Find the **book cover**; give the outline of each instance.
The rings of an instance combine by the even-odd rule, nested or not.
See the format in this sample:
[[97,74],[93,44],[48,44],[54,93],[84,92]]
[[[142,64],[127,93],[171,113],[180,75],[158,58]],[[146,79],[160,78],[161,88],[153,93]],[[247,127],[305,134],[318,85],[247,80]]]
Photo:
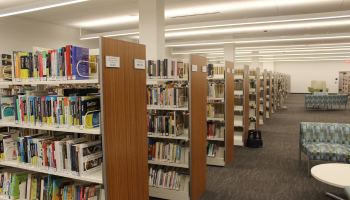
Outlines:
[[7,123],[11,123],[15,122],[15,115],[14,110],[15,112],[14,103],[14,96],[1,96],[1,113],[2,121],[0,122]]
[[90,49],[81,47],[73,46],[72,59],[73,60],[72,67],[72,72],[73,80],[75,77],[75,80],[81,80],[88,79],[90,78],[86,76],[89,76],[89,63],[85,62],[80,62],[79,66],[77,65],[79,62],[80,61],[89,61],[89,50]]

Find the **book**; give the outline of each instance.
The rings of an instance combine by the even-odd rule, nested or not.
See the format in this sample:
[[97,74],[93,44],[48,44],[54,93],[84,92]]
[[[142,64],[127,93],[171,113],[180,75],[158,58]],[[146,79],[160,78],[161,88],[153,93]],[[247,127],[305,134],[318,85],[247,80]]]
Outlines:
[[[89,79],[89,62],[88,64],[89,58],[89,50],[90,49],[81,47],[73,46],[72,51],[72,78],[75,80],[80,80]],[[80,62],[81,61],[88,61],[86,62]],[[78,66],[79,61],[80,63]]]

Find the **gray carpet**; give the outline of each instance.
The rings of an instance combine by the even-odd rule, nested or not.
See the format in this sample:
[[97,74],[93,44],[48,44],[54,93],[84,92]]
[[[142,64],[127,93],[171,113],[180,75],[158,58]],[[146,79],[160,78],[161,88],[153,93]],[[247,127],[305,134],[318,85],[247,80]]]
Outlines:
[[[214,199],[227,200],[235,199],[244,200],[278,200],[282,199],[301,200],[314,200],[331,199],[325,195],[325,192],[330,192],[345,199],[347,198],[342,189],[338,188],[322,183],[316,179],[307,177],[307,156],[302,153],[302,163],[299,167],[299,148],[298,144],[299,134],[299,123],[303,121],[349,123],[349,119],[350,109],[345,111],[343,105],[339,111],[337,106],[331,110],[325,111],[315,109],[305,110],[304,103],[304,95],[298,94],[291,94],[287,99],[284,105],[289,108],[286,110],[277,110],[261,129],[264,143],[264,148],[258,149],[235,147],[234,160],[227,168],[207,166],[207,190],[201,195],[200,200],[210,200]],[[311,161],[312,166],[326,162],[318,161]]]
[[[349,123],[349,119],[350,109],[345,111],[343,105],[339,111],[337,107],[333,107],[333,110],[324,111],[315,109],[306,111],[304,105],[304,95],[298,94],[291,94],[286,101],[287,110],[277,110],[261,129],[264,143],[264,147],[258,149],[235,147],[234,159],[228,167],[219,167],[207,166],[207,189],[201,196],[199,200],[268,200],[324,200],[331,199],[325,195],[325,192],[330,192],[342,198],[346,199],[343,189],[337,188],[320,182],[313,178],[307,178],[307,156],[302,153],[302,165],[299,167],[299,123],[303,121]],[[312,161],[311,166],[326,162],[318,161]]]

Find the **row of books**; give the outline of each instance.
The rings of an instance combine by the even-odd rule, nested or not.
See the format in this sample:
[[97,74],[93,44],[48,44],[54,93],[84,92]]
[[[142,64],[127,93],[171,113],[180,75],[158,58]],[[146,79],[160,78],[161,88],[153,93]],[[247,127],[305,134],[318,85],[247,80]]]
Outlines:
[[8,168],[0,169],[1,173],[0,188],[0,197],[8,199],[31,200],[92,200],[96,199],[100,200],[104,200],[104,190],[101,185],[98,185],[89,183],[85,183],[77,181],[73,181],[72,179],[64,178],[48,174],[34,173],[25,170],[19,169]]
[[[2,153],[8,155],[13,152],[13,156],[9,159],[5,157],[5,161],[16,158],[19,165],[31,167],[38,169],[75,175],[78,176],[85,176],[96,172],[102,170],[102,149],[101,136],[89,136],[82,134],[78,134],[58,132],[54,132],[52,135],[42,134],[37,134],[14,138],[17,134],[11,134],[12,144],[13,146],[9,149],[4,148]],[[4,143],[5,145],[5,141],[3,138]]]
[[188,105],[187,98],[188,94],[187,87],[176,87],[173,85],[159,85],[157,86],[151,86],[147,87],[146,91],[147,99],[147,107],[165,107],[174,108],[185,107]]
[[188,63],[184,63],[175,59],[166,59],[162,60],[148,60],[148,64],[146,70],[146,78],[149,79],[172,79],[179,78],[188,79],[188,73],[189,65]]
[[189,169],[183,168],[179,168],[166,166],[154,165],[149,165],[149,186],[166,189],[179,191],[188,192],[189,190],[189,181],[190,183]]
[[13,123],[23,125],[42,127],[70,128],[73,129],[90,129],[99,126],[100,104],[100,100],[99,96],[64,97],[54,96],[36,96],[31,92],[27,92],[26,95],[4,96],[0,97],[1,108],[2,112],[0,118],[2,123]]
[[14,81],[20,82],[43,81],[55,81],[74,80],[78,80],[89,79],[89,49],[70,45],[66,45],[66,46],[59,49],[52,50],[35,47],[33,48],[33,52],[29,52],[13,51],[13,61],[14,77]]
[[165,112],[160,111],[157,113],[152,115],[148,115],[147,118],[147,131],[148,135],[167,136],[171,137],[175,137],[183,134],[185,130],[185,121],[186,115],[184,115],[183,111]]
[[210,98],[224,98],[225,96],[225,86],[224,84],[208,83],[207,86],[207,97]]
[[172,143],[171,141],[159,140],[148,138],[148,160],[164,162],[182,164],[189,163],[189,147],[182,145],[184,144],[176,143]]
[[207,156],[210,157],[218,157],[223,158],[224,156],[224,143],[222,142],[207,142]]
[[207,138],[224,138],[225,130],[225,126],[221,123],[216,123],[215,121],[215,123],[211,121],[208,121],[207,124]]
[[1,54],[1,58],[0,73],[0,82],[7,81],[12,81],[12,73],[11,69],[12,63],[11,55],[7,54]]
[[207,71],[206,69],[208,79],[209,78],[213,78],[220,77],[224,78],[225,71],[225,67],[221,66],[215,66],[212,64],[208,64],[207,67]]

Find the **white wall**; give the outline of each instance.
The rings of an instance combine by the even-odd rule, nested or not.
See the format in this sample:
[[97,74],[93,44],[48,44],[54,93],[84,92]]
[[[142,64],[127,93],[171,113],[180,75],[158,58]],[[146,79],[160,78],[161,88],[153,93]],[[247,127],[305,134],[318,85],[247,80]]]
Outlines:
[[265,70],[270,71],[274,72],[274,62],[263,62],[263,69],[267,69]]
[[327,88],[329,88],[329,93],[338,93],[338,81],[334,80],[339,77],[339,71],[350,71],[350,65],[344,61],[309,61],[301,62],[297,62],[275,62],[274,65],[275,71],[277,72],[289,74],[291,75],[291,93],[308,93],[308,89],[311,85],[311,80],[325,80]]
[[[252,68],[252,62],[243,63],[241,62],[236,62],[234,68],[241,69],[245,68],[244,67],[244,65],[248,65],[251,70]],[[259,64],[260,72],[263,68],[263,63],[261,62],[259,62]]]
[[[37,21],[16,17],[2,17],[0,20],[0,53],[12,54],[12,51],[32,51],[33,46],[48,48],[57,49],[66,45],[73,45],[85,47],[90,48],[98,48],[98,39],[88,40],[79,40],[80,33],[79,29],[75,28],[52,24]],[[89,34],[93,32],[84,31],[82,34]]]

